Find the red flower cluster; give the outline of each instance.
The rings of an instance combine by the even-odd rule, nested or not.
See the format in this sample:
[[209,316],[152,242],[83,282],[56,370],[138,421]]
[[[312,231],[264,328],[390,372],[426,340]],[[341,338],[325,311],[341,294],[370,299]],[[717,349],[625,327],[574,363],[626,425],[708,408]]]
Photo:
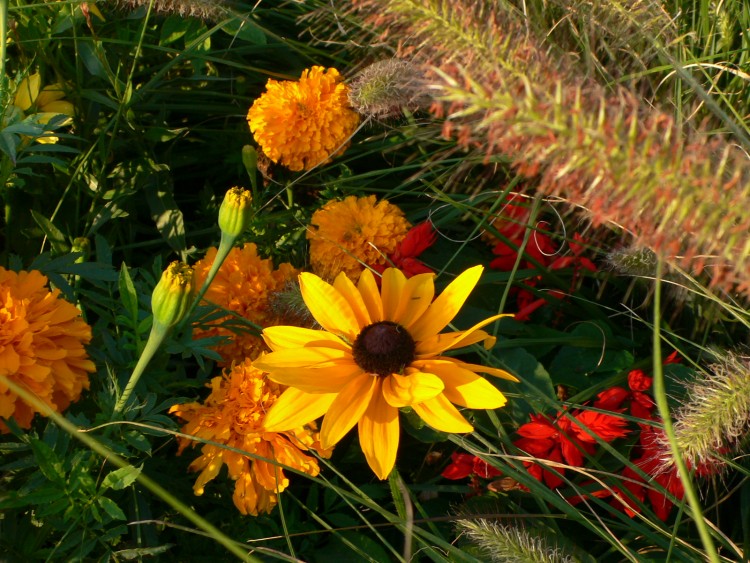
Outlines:
[[[542,415],[531,415],[531,421],[518,428],[519,439],[513,444],[535,458],[553,463],[554,472],[535,461],[524,462],[531,475],[551,488],[560,488],[564,483],[565,467],[583,467],[587,457],[596,454],[597,439],[608,443],[629,433],[628,422],[621,414],[626,411],[645,422],[638,422],[639,440],[631,455],[631,464],[622,469],[622,486],[614,488],[615,496],[612,505],[632,516],[640,510],[640,505],[648,501],[658,518],[664,521],[669,517],[674,502],[665,492],[680,501],[684,496],[684,489],[675,466],[668,462],[670,454],[662,430],[652,425],[660,422],[653,399],[647,392],[651,387],[653,379],[641,370],[632,370],[628,375],[628,388],[615,386],[598,394],[592,406],[607,412],[579,409],[557,413],[555,420]],[[499,476],[500,472],[475,456],[458,453],[452,455],[452,462],[441,474],[448,479],[472,478],[473,487],[477,491],[478,477],[491,478]],[[717,467],[705,465],[695,468],[698,475],[705,476],[715,473]],[[613,495],[611,490],[602,489],[589,493],[596,497],[603,498]],[[666,359],[665,364],[680,362],[676,352]],[[574,504],[581,502],[583,496],[574,496],[567,499]],[[641,472],[650,478],[645,479]]]
[[[540,266],[549,270],[559,270],[572,268],[574,272],[570,290],[574,288],[581,268],[595,273],[597,269],[591,260],[583,256],[584,249],[582,237],[576,233],[568,246],[573,255],[557,256],[558,252],[550,236],[542,230],[549,225],[543,222],[533,231],[525,248],[525,258],[520,263],[522,268],[533,269]],[[502,271],[511,271],[518,258],[518,250],[522,244],[530,212],[526,207],[515,205],[509,202],[504,207],[502,211],[505,221],[501,224],[494,220],[493,226],[504,239],[494,243],[493,252],[497,257],[490,262],[490,268]],[[538,298],[531,290],[520,288],[515,289],[518,308],[515,318],[521,321],[527,320],[531,314],[547,302],[545,298]],[[565,293],[554,290],[547,293],[555,298],[563,298]],[[527,287],[535,287],[539,278],[524,282]]]
[[417,258],[436,242],[437,235],[430,222],[423,222],[413,227],[408,231],[403,239],[398,243],[394,252],[387,256],[387,263],[380,265],[371,265],[372,268],[382,274],[388,267],[394,266],[401,270],[408,278],[421,273],[432,273],[434,272]]

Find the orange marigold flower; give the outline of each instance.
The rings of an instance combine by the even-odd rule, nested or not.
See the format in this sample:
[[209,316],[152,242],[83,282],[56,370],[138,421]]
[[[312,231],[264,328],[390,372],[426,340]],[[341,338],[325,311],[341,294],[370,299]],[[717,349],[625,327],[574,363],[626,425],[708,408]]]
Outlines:
[[342,201],[331,201],[313,214],[306,236],[310,241],[310,263],[313,271],[322,278],[332,280],[343,271],[355,284],[366,265],[374,267],[387,265],[386,256],[394,253],[399,243],[405,236],[411,226],[398,207],[384,200],[377,202],[375,195],[364,197],[349,196]]
[[[88,373],[95,371],[94,363],[89,359],[84,346],[90,342],[92,335],[91,327],[81,318],[80,311],[72,304],[59,297],[59,290],[50,291],[47,287],[47,278],[38,271],[13,272],[0,267],[0,374],[29,389],[54,410],[60,413],[80,397],[82,390],[90,388]],[[37,409],[23,401],[0,380],[0,419],[13,418],[20,427],[29,428]],[[8,427],[0,420],[0,433],[8,433]]]
[[[246,243],[242,248],[236,247],[231,250],[205,295],[204,300],[230,311],[254,324],[264,327],[274,323],[275,318],[270,309],[269,299],[274,293],[284,289],[288,281],[294,279],[298,272],[290,263],[283,263],[275,270],[272,260],[259,258],[255,243]],[[194,333],[196,338],[215,336],[227,336],[231,339],[225,344],[218,346],[217,350],[223,357],[224,365],[228,365],[232,362],[257,357],[264,348],[263,342],[259,335],[248,332],[237,332],[220,325],[231,319],[231,314],[216,321],[207,329],[196,329]],[[214,261],[217,249],[212,246],[201,260],[195,264],[196,286],[202,286]]]
[[359,115],[350,108],[348,97],[349,87],[341,81],[341,76],[336,69],[315,66],[303,71],[298,82],[269,79],[264,93],[253,103],[247,115],[250,129],[262,150],[272,161],[283,165],[294,171],[309,170],[325,161],[334,153],[345,149],[359,122]]
[[[196,402],[173,406],[169,411],[187,422],[182,429],[184,433],[215,442],[265,458],[314,476],[319,473],[318,460],[302,452],[318,447],[318,435],[310,425],[283,432],[264,432],[263,427],[266,413],[285,387],[272,382],[248,359],[227,369],[224,375],[211,379],[211,392],[203,404]],[[256,515],[270,512],[277,503],[277,495],[290,484],[280,465],[247,456],[216,445],[204,444],[200,456],[191,463],[190,470],[201,472],[194,485],[195,495],[202,496],[206,484],[217,476],[223,464],[227,465],[229,476],[236,481],[233,497],[234,504],[242,514]],[[197,443],[189,439],[179,438],[179,455],[189,445]]]

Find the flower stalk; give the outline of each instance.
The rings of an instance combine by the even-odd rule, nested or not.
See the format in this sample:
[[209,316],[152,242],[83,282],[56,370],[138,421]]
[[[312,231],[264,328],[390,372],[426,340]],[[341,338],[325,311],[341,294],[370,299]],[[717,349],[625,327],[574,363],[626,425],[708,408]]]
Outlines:
[[115,405],[113,414],[119,414],[127,403],[144,371],[172,328],[185,318],[191,303],[193,288],[193,270],[186,264],[175,261],[166,268],[152,295],[152,304],[153,322],[148,339],[134,370],[122,394]]

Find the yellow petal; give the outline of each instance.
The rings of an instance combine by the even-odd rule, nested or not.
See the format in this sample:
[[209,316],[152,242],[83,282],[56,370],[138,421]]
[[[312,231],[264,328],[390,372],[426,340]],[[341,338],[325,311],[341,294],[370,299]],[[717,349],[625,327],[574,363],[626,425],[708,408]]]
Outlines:
[[377,378],[379,381],[369,405],[358,425],[360,445],[369,465],[379,479],[386,479],[390,473],[395,463],[399,440],[399,429],[398,410],[387,404],[379,388],[382,378]]
[[[302,367],[282,368],[275,368],[267,375],[272,381],[310,393],[338,393],[357,375],[363,373],[362,369],[349,359],[342,361],[337,361],[325,366],[306,368]],[[258,368],[258,359],[252,364]]]
[[276,326],[265,328],[262,333],[263,338],[270,349],[276,351],[291,348],[316,347],[328,347],[343,350],[348,350],[349,348],[341,339],[334,335],[325,331],[291,326]]
[[327,449],[333,446],[360,420],[370,403],[378,378],[366,374],[355,378],[338,394],[326,413],[321,426],[320,437],[321,448]]
[[384,398],[389,405],[396,408],[410,406],[416,403],[420,403],[433,398],[439,394],[444,388],[443,381],[437,376],[430,373],[426,373],[416,370],[410,370],[414,373],[403,375],[393,374],[385,378],[382,386]]
[[17,106],[23,111],[27,111],[33,104],[39,94],[41,79],[39,73],[35,73],[28,76],[21,81],[16,92],[13,105]]
[[505,370],[497,368],[485,366],[478,364],[466,363],[454,358],[445,357],[441,357],[441,359],[455,364],[462,368],[477,372],[485,373],[491,375],[515,382],[519,382],[519,379]]
[[381,294],[383,306],[383,319],[389,321],[397,322],[400,302],[407,279],[404,274],[399,270],[395,268],[388,268],[383,272],[381,285],[382,289]]
[[45,109],[46,105],[56,101],[61,100],[65,97],[64,85],[60,83],[45,86],[38,95],[35,101],[40,111],[55,111],[53,110]]
[[[53,101],[43,106],[41,105],[38,106],[41,111],[47,113],[58,114],[62,114],[71,117],[75,114],[75,108],[72,103],[64,100],[57,101]],[[67,121],[66,125],[70,123]]]
[[358,284],[358,289],[369,312],[369,316],[372,322],[378,322],[383,320],[383,305],[381,295],[374,276],[370,269],[365,269],[361,275]]
[[428,366],[435,375],[441,379],[445,387],[443,393],[449,401],[460,406],[472,408],[487,409],[501,408],[508,401],[502,393],[485,379],[473,372],[457,365],[442,364]]
[[437,334],[446,327],[458,312],[479,280],[483,270],[483,266],[475,266],[463,272],[452,282],[446,288],[435,300],[428,309],[410,328],[410,333],[415,341],[425,340]]
[[434,274],[430,273],[416,275],[408,279],[403,289],[400,303],[395,322],[397,322],[409,330],[409,327],[419,319],[430,306],[434,297]]
[[343,360],[352,357],[348,352],[332,348],[320,347],[314,348],[307,348],[285,349],[268,353],[254,361],[253,365],[262,370],[270,372],[277,368],[292,368],[296,367],[307,368],[316,366],[323,367],[332,365],[332,362]]
[[305,272],[299,275],[301,293],[306,304],[312,315],[324,329],[336,335],[343,335],[352,343],[359,331],[357,320],[347,300],[332,286],[313,274]]
[[327,411],[338,394],[333,393],[327,394],[310,394],[290,387],[278,397],[267,413],[263,424],[265,432],[281,432],[298,428],[315,420],[321,416]]
[[496,338],[479,329],[484,326],[493,322],[506,315],[495,315],[478,323],[466,331],[438,334],[426,339],[419,341],[412,333],[412,336],[417,342],[415,351],[417,358],[421,359],[436,355],[448,350],[464,347],[483,341],[486,349],[490,349],[494,345]]
[[361,294],[357,288],[346,275],[345,273],[341,272],[334,281],[333,287],[345,298],[351,307],[360,329],[372,323],[368,309],[363,299]]
[[448,400],[442,393],[436,397],[423,403],[411,405],[415,412],[431,427],[439,431],[451,433],[464,433],[473,431],[472,426]]

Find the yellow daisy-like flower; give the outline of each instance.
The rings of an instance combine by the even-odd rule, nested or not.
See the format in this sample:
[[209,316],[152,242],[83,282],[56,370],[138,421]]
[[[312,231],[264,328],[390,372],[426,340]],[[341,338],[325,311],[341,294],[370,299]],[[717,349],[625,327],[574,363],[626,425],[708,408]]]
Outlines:
[[348,86],[341,81],[341,76],[336,69],[315,66],[303,71],[298,82],[268,79],[265,92],[253,103],[247,115],[250,129],[263,152],[275,163],[279,163],[294,171],[312,169],[346,147],[359,122],[359,115],[350,108],[348,98]]
[[[259,258],[255,243],[246,243],[242,248],[236,247],[231,250],[205,295],[204,300],[230,311],[251,322],[262,327],[274,322],[275,318],[270,309],[269,299],[274,293],[283,290],[286,283],[297,275],[298,271],[290,263],[283,263],[275,270],[272,260]],[[217,351],[222,355],[225,365],[248,358],[255,358],[264,348],[262,339],[258,335],[247,332],[238,333],[219,325],[233,317],[228,316],[213,322],[215,326],[205,329],[197,329],[193,332],[196,338],[215,336],[229,336],[231,341],[217,347]],[[195,264],[196,287],[201,287],[207,276],[216,256],[217,248],[210,248],[204,258]]]
[[385,200],[377,201],[374,195],[365,197],[348,196],[342,201],[333,201],[329,202],[313,214],[307,236],[310,242],[310,264],[313,272],[328,280],[333,280],[341,271],[356,283],[365,266],[386,265],[386,257],[394,251],[411,226],[399,208]]
[[[80,397],[82,390],[90,388],[88,373],[96,371],[93,362],[89,360],[84,346],[90,342],[92,335],[91,327],[81,318],[80,311],[72,304],[59,297],[59,290],[51,291],[47,288],[47,278],[38,271],[13,272],[0,267],[0,374],[29,389],[54,410],[60,413]],[[6,419],[13,417],[20,427],[29,428],[37,409],[27,404],[8,388],[0,378],[0,417]],[[0,420],[0,433],[8,432],[7,426]]]
[[360,443],[369,465],[380,479],[385,479],[394,467],[399,439],[398,408],[410,407],[429,425],[439,431],[458,433],[473,431],[472,426],[452,404],[470,408],[495,409],[507,403],[505,396],[476,372],[482,372],[514,381],[515,377],[503,370],[468,363],[440,354],[480,342],[489,348],[496,340],[480,328],[503,316],[493,316],[464,331],[441,333],[457,313],[480,278],[483,267],[477,266],[464,271],[434,300],[433,274],[420,274],[407,279],[401,271],[391,268],[384,271],[380,292],[371,271],[364,271],[356,286],[342,273],[331,285],[311,273],[300,274],[300,284],[305,303],[324,331],[280,325],[264,329],[263,336],[272,351],[255,362],[256,367],[268,371],[270,379],[290,387],[278,399],[267,415],[265,425],[267,431],[278,431],[298,426],[324,415],[320,436],[322,448],[332,447],[357,423]]
[[[73,116],[75,112],[74,105],[65,99],[65,86],[61,83],[56,83],[41,88],[41,77],[39,73],[34,73],[24,78],[19,84],[12,104],[20,110],[22,114],[37,114],[39,123],[46,124],[54,117],[60,115]],[[37,142],[44,144],[54,144],[60,139],[55,136],[48,135],[37,139]],[[67,125],[71,123],[72,119],[67,119],[60,125]]]
[[[265,414],[283,390],[279,385],[268,380],[263,372],[253,366],[250,359],[235,365],[222,376],[213,378],[210,385],[212,390],[204,404],[192,403],[173,406],[169,411],[185,421],[183,433],[215,442],[265,458],[314,476],[319,473],[318,460],[302,452],[310,449],[319,449],[318,438],[313,426],[301,426],[282,432],[268,432],[263,429]],[[280,466],[214,445],[204,444],[201,449],[201,455],[191,463],[190,470],[201,472],[194,485],[195,495],[202,496],[206,484],[217,476],[223,464],[227,465],[229,476],[236,481],[233,497],[234,504],[242,514],[256,515],[270,512],[277,503],[277,495],[290,484]],[[189,445],[197,443],[187,438],[179,438],[179,455]]]

